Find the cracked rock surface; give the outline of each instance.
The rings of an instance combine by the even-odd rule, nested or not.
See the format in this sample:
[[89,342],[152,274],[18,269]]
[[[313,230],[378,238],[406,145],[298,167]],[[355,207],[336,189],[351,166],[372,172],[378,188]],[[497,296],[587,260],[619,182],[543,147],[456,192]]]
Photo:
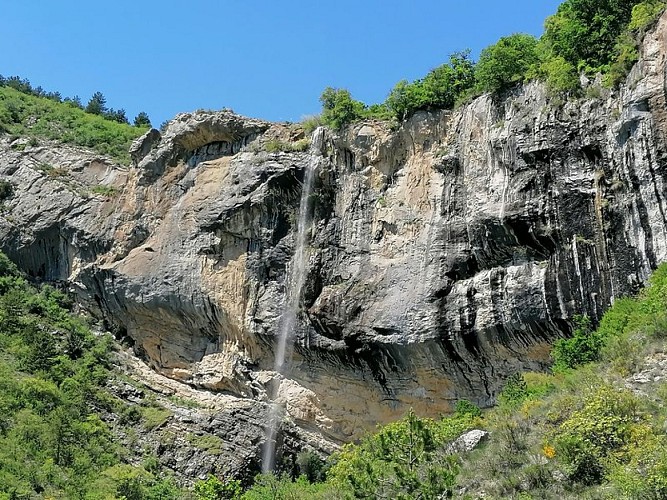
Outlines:
[[[484,406],[491,404],[506,377],[520,370],[538,370],[548,365],[550,342],[568,332],[574,315],[586,314],[597,320],[615,298],[638,291],[654,267],[667,258],[665,50],[666,16],[645,39],[641,58],[620,90],[564,103],[551,97],[540,83],[531,83],[500,96],[482,96],[453,112],[420,112],[395,130],[380,122],[356,123],[341,134],[320,128],[314,132],[308,151],[276,151],[275,144],[290,144],[304,137],[299,127],[248,119],[228,111],[179,114],[162,133],[153,130],[132,145],[133,166],[122,167],[87,151],[51,144],[19,148],[7,136],[0,136],[0,177],[15,184],[15,195],[6,201],[0,219],[0,245],[23,269],[37,278],[68,281],[82,302],[119,334],[133,339],[134,351],[155,371],[194,390],[209,391],[242,402],[249,415],[264,415],[268,394],[277,393],[293,443],[311,442],[324,452],[412,409],[431,417],[450,410],[460,397]],[[273,371],[273,347],[284,302],[304,171],[317,169],[307,256],[308,277],[288,371],[281,375]],[[261,432],[250,446],[229,434],[230,449],[261,445]],[[113,188],[102,195],[91,190],[98,183]]]

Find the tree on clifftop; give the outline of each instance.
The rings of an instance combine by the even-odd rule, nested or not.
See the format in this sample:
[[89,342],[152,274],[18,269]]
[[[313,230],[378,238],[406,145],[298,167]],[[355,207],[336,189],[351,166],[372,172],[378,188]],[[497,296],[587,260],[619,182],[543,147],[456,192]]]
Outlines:
[[481,54],[475,70],[475,76],[480,90],[487,92],[492,92],[504,89],[512,85],[523,81],[531,68],[539,62],[538,47],[538,40],[532,35],[517,33],[500,39],[497,43],[484,49]]
[[353,99],[349,91],[345,89],[338,89],[327,87],[323,92],[320,98],[323,107],[322,116],[322,121],[333,129],[341,129],[346,125],[363,117],[365,106],[362,102]]
[[103,115],[107,111],[106,104],[106,99],[102,93],[98,91],[94,93],[87,105],[85,111],[89,113],[99,115]]
[[148,114],[142,111],[134,118],[134,126],[141,127],[151,127],[151,122],[149,117]]

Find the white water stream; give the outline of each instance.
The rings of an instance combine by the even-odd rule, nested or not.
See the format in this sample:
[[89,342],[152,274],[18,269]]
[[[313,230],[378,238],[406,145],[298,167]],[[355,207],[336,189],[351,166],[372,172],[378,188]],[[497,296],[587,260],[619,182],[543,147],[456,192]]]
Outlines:
[[278,431],[283,415],[283,409],[277,400],[281,379],[291,360],[292,339],[296,326],[303,288],[307,275],[308,263],[307,246],[310,226],[311,198],[315,174],[315,164],[309,164],[305,172],[299,208],[295,246],[295,250],[287,272],[286,299],[286,306],[280,320],[280,329],[275,350],[275,359],[274,370],[280,374],[273,389],[271,409],[266,427],[266,438],[263,450],[262,463],[262,472],[268,472],[274,469],[275,464],[276,440]]

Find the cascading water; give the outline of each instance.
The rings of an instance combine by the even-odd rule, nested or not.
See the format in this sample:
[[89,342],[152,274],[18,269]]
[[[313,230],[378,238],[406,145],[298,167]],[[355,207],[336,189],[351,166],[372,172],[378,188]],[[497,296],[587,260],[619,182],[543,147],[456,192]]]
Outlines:
[[[291,260],[287,275],[286,298],[286,307],[280,319],[280,329],[275,350],[275,371],[283,375],[291,359],[291,339],[297,324],[297,318],[303,289],[307,275],[307,250],[308,230],[310,226],[311,199],[316,167],[315,163],[308,165],[305,172],[299,208],[294,255]],[[276,439],[282,416],[282,409],[276,400],[279,390],[280,376],[273,388],[272,401],[270,413],[266,428],[266,437],[262,460],[262,471],[267,472],[273,470],[275,463]]]

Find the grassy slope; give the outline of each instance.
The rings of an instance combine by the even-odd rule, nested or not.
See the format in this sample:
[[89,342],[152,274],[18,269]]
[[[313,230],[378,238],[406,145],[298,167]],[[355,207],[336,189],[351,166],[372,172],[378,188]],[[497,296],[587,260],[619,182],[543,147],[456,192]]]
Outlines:
[[144,133],[147,129],[107,120],[100,116],[87,113],[67,103],[59,103],[51,100],[22,93],[8,87],[0,87],[0,132],[4,131],[17,136],[26,136],[61,141],[65,143],[91,148],[124,164],[129,164],[130,160],[128,150],[132,140]]

